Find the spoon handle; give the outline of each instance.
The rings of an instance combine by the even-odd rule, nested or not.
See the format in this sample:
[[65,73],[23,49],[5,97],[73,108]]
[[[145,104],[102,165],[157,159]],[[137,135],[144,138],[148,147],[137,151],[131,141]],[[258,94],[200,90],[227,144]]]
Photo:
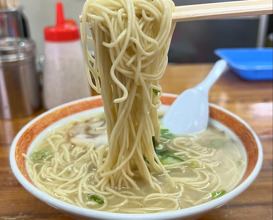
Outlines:
[[196,86],[198,89],[208,93],[208,92],[211,87],[217,80],[225,71],[227,68],[227,62],[224,60],[220,60],[218,61],[217,61],[210,72],[207,76],[201,83]]

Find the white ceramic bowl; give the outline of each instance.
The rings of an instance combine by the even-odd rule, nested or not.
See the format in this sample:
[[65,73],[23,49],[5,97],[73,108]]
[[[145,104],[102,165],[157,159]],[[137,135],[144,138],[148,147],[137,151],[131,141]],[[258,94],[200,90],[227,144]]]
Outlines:
[[[231,191],[219,198],[200,205],[180,210],[160,213],[146,214],[128,214],[110,213],[83,208],[63,202],[57,199],[52,197],[38,189],[33,183],[28,175],[26,168],[26,163],[25,159],[22,155],[23,153],[27,154],[28,150],[37,138],[37,136],[54,124],[59,123],[76,114],[84,112],[91,109],[96,109],[103,106],[102,100],[100,96],[96,96],[68,103],[55,108],[42,114],[24,126],[15,138],[12,144],[10,154],[10,162],[12,170],[14,174],[23,187],[36,197],[51,206],[75,216],[88,219],[110,219],[127,220],[140,219],[145,220],[158,219],[195,219],[207,212],[221,206],[240,194],[252,183],[258,174],[262,165],[262,157],[263,153],[261,144],[258,138],[251,128],[241,119],[232,113],[222,108],[215,105],[210,105],[210,118],[219,122],[228,128],[240,139],[244,146],[246,152],[247,162],[247,166],[244,174],[238,185]],[[169,94],[164,94],[161,98],[162,104],[169,105],[174,101],[177,96]]]

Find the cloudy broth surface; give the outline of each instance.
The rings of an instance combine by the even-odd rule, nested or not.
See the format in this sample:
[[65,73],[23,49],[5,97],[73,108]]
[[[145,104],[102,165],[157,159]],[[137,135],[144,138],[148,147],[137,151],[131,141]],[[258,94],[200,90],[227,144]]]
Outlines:
[[[134,180],[138,188],[131,187],[107,187],[103,190],[99,190],[102,183],[96,173],[104,161],[105,155],[108,151],[107,136],[105,128],[106,124],[103,113],[97,113],[89,117],[80,117],[62,125],[55,126],[45,134],[27,156],[27,165],[29,173],[33,181],[41,190],[58,199],[82,207],[110,212],[127,213],[147,213],[160,212],[181,209],[204,203],[218,198],[233,189],[240,180],[246,167],[246,158],[243,146],[239,139],[228,130],[214,122],[204,131],[194,135],[176,136],[161,126],[161,136],[158,142],[153,138],[155,160],[161,163],[167,171],[172,180],[159,172],[151,172],[153,179],[157,183],[157,188],[153,188],[146,180],[142,179],[140,174],[132,169],[134,173]],[[149,159],[144,158],[149,168]]]

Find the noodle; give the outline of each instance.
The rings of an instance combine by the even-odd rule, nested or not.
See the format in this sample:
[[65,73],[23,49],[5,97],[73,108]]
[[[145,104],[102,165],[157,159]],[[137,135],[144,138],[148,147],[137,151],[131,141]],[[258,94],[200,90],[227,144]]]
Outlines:
[[[90,84],[97,92],[102,92],[107,125],[107,131],[109,143],[109,152],[104,164],[99,168],[98,173],[101,177],[104,185],[123,187],[131,186],[137,187],[133,179],[136,171],[155,188],[150,174],[150,170],[164,173],[167,178],[171,179],[157,157],[153,149],[152,136],[159,140],[159,126],[157,112],[160,102],[161,89],[158,82],[164,72],[167,62],[167,54],[174,26],[171,19],[171,14],[174,8],[173,2],[169,0],[153,1],[138,0],[100,1],[90,0],[85,3],[82,14],[82,35],[88,76]],[[88,51],[87,40],[91,40],[94,47],[95,58],[91,56]],[[87,37],[86,26],[90,27],[93,37]],[[144,159],[145,157],[150,162],[148,166]]]

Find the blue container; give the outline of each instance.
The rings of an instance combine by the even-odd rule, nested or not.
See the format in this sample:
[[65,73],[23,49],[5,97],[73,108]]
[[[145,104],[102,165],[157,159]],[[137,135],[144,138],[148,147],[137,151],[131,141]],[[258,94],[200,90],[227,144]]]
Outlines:
[[243,48],[233,49],[219,49],[215,50],[215,54],[227,61],[231,69],[241,77],[247,80],[273,80],[273,71],[272,64],[273,60],[272,55],[273,48]]

